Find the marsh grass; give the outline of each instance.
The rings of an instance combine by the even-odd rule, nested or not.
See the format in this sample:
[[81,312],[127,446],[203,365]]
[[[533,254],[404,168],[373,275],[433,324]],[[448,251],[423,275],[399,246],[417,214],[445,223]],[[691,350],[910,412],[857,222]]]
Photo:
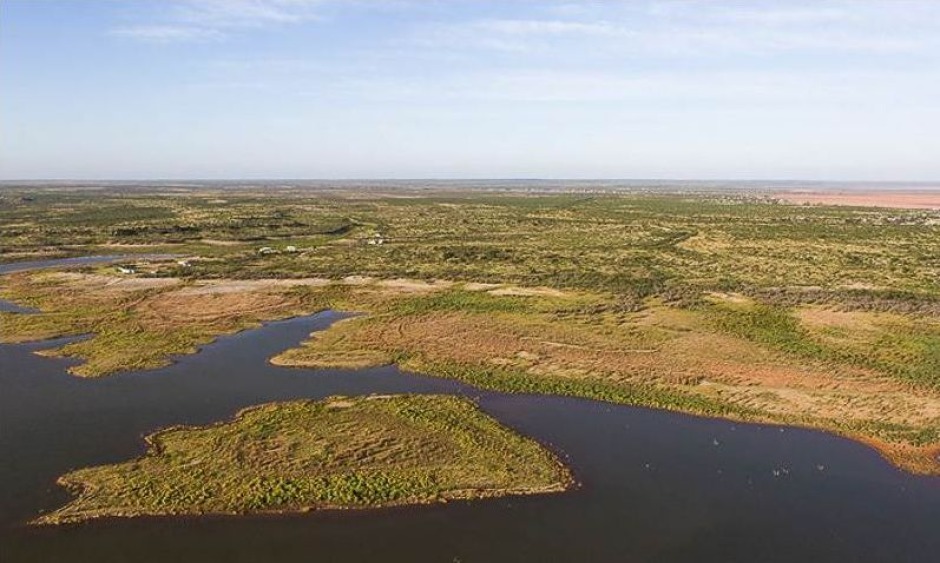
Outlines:
[[758,415],[758,411],[662,386],[619,383],[600,378],[588,379],[576,379],[535,375],[519,369],[458,363],[442,360],[429,360],[418,355],[414,357],[402,355],[396,359],[403,368],[430,375],[458,380],[480,388],[499,392],[556,395],[598,400],[616,403],[688,412],[712,416],[734,416],[742,419]]
[[465,399],[446,396],[400,395],[347,398],[269,404],[241,411],[233,421],[200,428],[175,428],[149,436],[150,449],[144,457],[129,462],[77,470],[62,477],[60,482],[79,494],[70,504],[37,520],[41,523],[65,523],[110,516],[283,512],[335,508],[362,508],[480,497],[560,491],[571,485],[571,476],[557,458],[537,443],[508,430]]
[[219,336],[258,326],[264,321],[312,313],[326,308],[343,293],[341,289],[327,288],[312,292],[299,287],[250,293],[191,296],[181,296],[181,286],[118,292],[108,290],[106,278],[99,286],[72,286],[69,282],[44,274],[10,275],[3,279],[5,290],[2,295],[22,303],[28,303],[41,311],[35,314],[0,313],[0,341],[19,342],[88,334],[90,338],[45,351],[44,355],[80,358],[83,362],[68,369],[75,375],[97,377],[123,371],[151,369],[167,365],[173,356],[193,353],[201,346],[211,342]]

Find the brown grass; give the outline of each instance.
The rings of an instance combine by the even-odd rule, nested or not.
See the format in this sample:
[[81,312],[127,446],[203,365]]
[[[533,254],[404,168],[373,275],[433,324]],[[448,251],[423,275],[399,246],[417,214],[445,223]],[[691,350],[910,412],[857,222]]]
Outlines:
[[310,295],[291,290],[299,283],[274,281],[248,283],[187,285],[176,279],[114,276],[99,274],[55,273],[23,273],[2,278],[3,295],[38,308],[42,313],[27,315],[6,314],[0,324],[0,341],[17,342],[92,333],[91,339],[44,351],[44,355],[75,357],[85,362],[69,369],[72,374],[83,376],[101,376],[120,371],[156,368],[168,364],[172,355],[192,353],[218,336],[233,333],[266,321],[314,312],[323,306],[310,300]]
[[[626,386],[641,385],[675,389],[764,414],[765,419],[833,430],[871,443],[900,466],[921,472],[940,472],[934,453],[938,444],[905,442],[904,437],[854,430],[874,423],[914,429],[940,428],[940,397],[864,368],[798,359],[742,339],[709,330],[697,312],[654,305],[625,322],[611,320],[591,323],[559,322],[548,315],[505,313],[474,314],[457,312],[399,316],[379,314],[350,320],[317,335],[302,348],[291,350],[273,359],[277,364],[334,367],[362,367],[404,360],[404,368],[444,363],[516,370],[532,378],[566,379]],[[421,358],[415,364],[407,358]]]

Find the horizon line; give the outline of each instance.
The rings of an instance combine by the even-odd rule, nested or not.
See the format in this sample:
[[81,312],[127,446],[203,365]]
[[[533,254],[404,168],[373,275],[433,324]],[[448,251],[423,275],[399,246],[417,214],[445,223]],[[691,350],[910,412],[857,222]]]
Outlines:
[[940,188],[940,179],[926,180],[916,180],[894,179],[886,180],[790,178],[655,178],[629,177],[336,177],[266,177],[262,178],[240,177],[203,177],[169,178],[153,177],[146,178],[0,178],[0,184],[33,183],[57,183],[62,184],[73,183],[210,183],[229,182],[252,183],[275,182],[373,182],[381,183],[396,182],[450,182],[454,183],[471,182],[632,182],[678,183],[682,182],[705,183],[758,183],[762,182],[777,183],[849,184],[935,185]]

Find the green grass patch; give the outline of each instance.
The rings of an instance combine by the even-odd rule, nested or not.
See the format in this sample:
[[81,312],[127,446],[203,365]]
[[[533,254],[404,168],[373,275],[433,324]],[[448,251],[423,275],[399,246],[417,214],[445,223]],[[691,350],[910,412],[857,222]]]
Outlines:
[[530,374],[522,370],[492,366],[485,366],[441,360],[428,360],[418,354],[395,358],[403,368],[430,375],[455,379],[479,388],[508,393],[524,393],[566,396],[598,400],[622,404],[681,411],[712,416],[733,416],[745,418],[759,414],[753,410],[685,392],[679,389],[662,386],[631,384],[607,381],[596,378],[577,379]]
[[533,309],[533,302],[531,298],[512,296],[498,296],[480,291],[468,291],[455,289],[394,301],[389,306],[389,312],[400,315],[416,315],[437,312],[494,313],[526,312]]
[[267,404],[242,411],[233,421],[207,427],[172,429],[149,436],[150,449],[144,457],[129,462],[72,471],[59,480],[79,495],[71,503],[39,519],[38,523],[66,523],[101,517],[118,516],[285,512],[333,508],[364,508],[401,504],[438,502],[452,499],[560,491],[569,485],[571,477],[555,456],[538,444],[507,429],[465,399],[447,396],[397,395]]
[[788,310],[782,308],[763,305],[743,305],[739,306],[713,305],[705,308],[707,318],[716,328],[742,338],[789,353],[810,358],[824,358],[825,349],[813,341]]

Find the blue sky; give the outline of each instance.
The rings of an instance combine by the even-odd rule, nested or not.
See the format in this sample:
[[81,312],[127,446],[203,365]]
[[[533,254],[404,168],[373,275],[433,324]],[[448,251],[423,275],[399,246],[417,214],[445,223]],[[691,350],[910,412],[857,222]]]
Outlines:
[[166,178],[656,178],[870,180],[940,180],[940,1],[600,1],[346,0],[3,0],[0,4],[0,178],[143,179]]

